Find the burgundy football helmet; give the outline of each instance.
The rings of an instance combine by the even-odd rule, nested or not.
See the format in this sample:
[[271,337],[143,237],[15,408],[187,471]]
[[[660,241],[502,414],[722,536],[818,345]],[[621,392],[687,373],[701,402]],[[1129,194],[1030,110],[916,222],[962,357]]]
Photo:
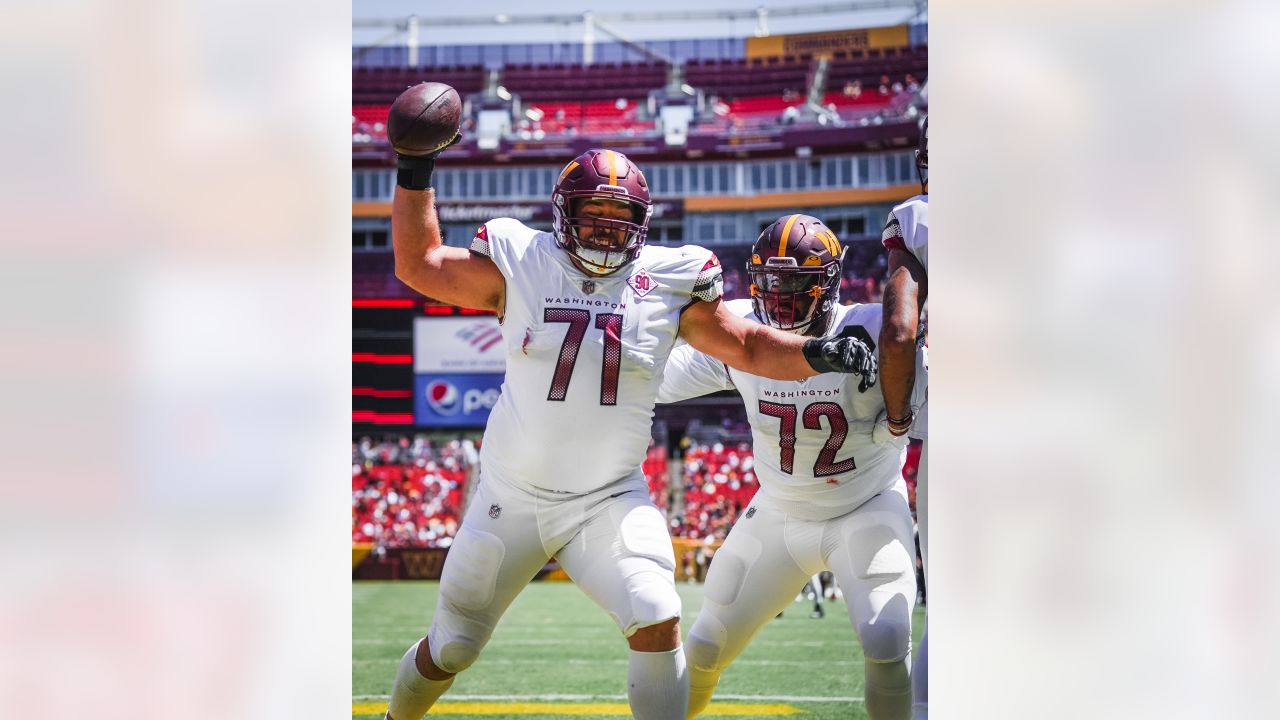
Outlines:
[[835,235],[821,220],[808,215],[795,214],[781,217],[763,231],[753,246],[747,267],[753,309],[761,322],[779,329],[803,335],[820,336],[826,333],[831,313],[839,298],[844,249]]
[[[553,233],[558,244],[572,256],[585,271],[601,275],[611,274],[637,258],[645,241],[652,209],[647,181],[639,168],[624,155],[611,150],[593,149],[582,154],[569,163],[561,173],[552,193]],[[626,203],[631,209],[630,220],[587,217],[580,214],[581,204],[590,199],[612,200]],[[606,231],[607,236],[601,236],[600,230]]]

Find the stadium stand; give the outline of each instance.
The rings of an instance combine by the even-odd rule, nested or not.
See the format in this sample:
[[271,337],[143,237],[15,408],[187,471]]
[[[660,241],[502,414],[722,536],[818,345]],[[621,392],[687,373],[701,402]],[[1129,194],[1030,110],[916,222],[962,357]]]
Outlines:
[[474,440],[451,440],[441,446],[434,445],[426,436],[419,435],[411,440],[407,435],[385,439],[375,443],[368,436],[352,444],[352,474],[353,542],[370,543],[384,547],[448,547],[457,529],[470,476],[476,466],[477,452]]

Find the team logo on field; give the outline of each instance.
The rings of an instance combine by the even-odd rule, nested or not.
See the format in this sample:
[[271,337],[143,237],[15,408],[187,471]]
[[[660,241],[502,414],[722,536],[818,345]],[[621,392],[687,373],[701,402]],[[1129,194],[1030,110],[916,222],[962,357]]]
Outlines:
[[628,279],[628,284],[632,287],[637,297],[643,297],[657,287],[657,282],[643,269]]
[[745,518],[749,519],[755,515],[756,509],[755,505],[748,508],[745,514]]
[[441,415],[450,416],[458,413],[461,406],[462,395],[455,385],[445,380],[434,380],[427,385],[425,389],[426,400],[431,409]]
[[498,519],[501,513],[502,509],[498,504],[492,504],[489,509],[488,514],[493,519]]

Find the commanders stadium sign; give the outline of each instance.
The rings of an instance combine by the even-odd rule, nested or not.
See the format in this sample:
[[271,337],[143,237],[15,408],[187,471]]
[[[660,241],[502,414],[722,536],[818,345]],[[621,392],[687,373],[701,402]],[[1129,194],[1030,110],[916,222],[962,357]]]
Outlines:
[[745,53],[747,58],[792,55],[830,55],[836,52],[905,46],[909,44],[907,25],[871,28],[747,38]]
[[[523,222],[552,221],[552,211],[550,202],[538,203],[471,203],[439,202],[436,207],[439,220],[446,223],[459,222],[473,222],[479,224],[495,218],[504,217],[514,218]],[[682,217],[683,205],[682,200],[665,200],[653,202],[653,218],[674,217]]]

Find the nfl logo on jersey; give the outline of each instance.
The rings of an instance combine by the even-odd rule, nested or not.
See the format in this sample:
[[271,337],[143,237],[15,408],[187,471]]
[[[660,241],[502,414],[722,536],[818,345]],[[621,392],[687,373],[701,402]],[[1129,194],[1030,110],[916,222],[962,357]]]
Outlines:
[[642,269],[628,280],[628,284],[632,287],[637,297],[644,297],[658,285],[647,272]]
[[498,519],[501,513],[502,508],[498,504],[494,504],[489,508],[488,515],[493,519]]

